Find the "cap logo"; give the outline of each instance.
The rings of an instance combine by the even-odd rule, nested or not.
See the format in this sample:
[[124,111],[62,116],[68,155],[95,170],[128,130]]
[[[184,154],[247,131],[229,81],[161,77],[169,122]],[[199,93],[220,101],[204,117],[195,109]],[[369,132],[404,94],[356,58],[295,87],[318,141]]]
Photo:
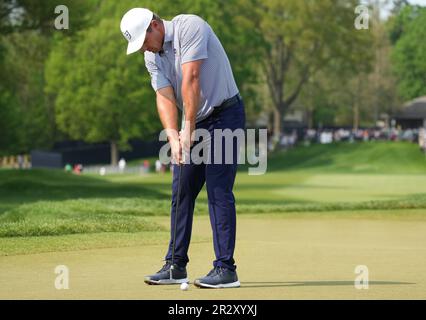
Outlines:
[[124,37],[129,41],[130,41],[132,37],[130,33],[128,32],[130,31],[125,30],[127,31],[123,32]]

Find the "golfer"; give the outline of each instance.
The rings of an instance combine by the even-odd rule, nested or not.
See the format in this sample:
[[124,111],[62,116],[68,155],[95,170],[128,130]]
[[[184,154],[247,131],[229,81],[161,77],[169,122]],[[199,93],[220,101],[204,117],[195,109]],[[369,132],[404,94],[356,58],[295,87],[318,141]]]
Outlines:
[[[219,163],[211,156],[212,161],[206,163],[196,164],[192,160],[183,162],[182,154],[188,154],[199,141],[193,142],[195,129],[206,129],[209,133],[211,155],[215,155],[215,129],[229,130],[245,129],[245,114],[244,105],[239,93],[226,52],[209,24],[196,15],[183,14],[175,17],[170,21],[163,20],[148,9],[134,8],[127,12],[121,20],[121,32],[128,41],[127,54],[139,52],[144,54],[146,67],[151,77],[151,84],[156,93],[157,108],[162,125],[166,130],[173,161],[172,203],[171,214],[171,238],[165,259],[166,263],[156,274],[145,277],[146,284],[173,284],[188,282],[186,266],[189,261],[188,252],[191,236],[194,206],[196,198],[205,183],[207,188],[209,212],[213,236],[214,249],[216,258],[213,262],[213,269],[205,276],[195,280],[194,284],[199,287],[212,288],[231,288],[240,286],[236,270],[234,255],[236,232],[236,213],[233,189],[237,168],[237,141],[231,140],[233,155],[230,162],[225,160],[225,152],[221,152],[222,159]],[[178,108],[184,112],[184,122],[182,130],[178,131]],[[177,217],[175,222],[177,202],[179,203]],[[221,135],[220,139],[225,140]]]

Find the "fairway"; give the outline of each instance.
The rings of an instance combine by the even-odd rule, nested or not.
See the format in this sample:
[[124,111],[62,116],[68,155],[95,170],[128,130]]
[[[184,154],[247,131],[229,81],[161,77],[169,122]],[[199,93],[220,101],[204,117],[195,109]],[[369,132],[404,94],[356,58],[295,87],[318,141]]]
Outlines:
[[[0,298],[59,299],[297,299],[426,299],[426,277],[423,271],[426,261],[426,171],[423,155],[417,152],[415,145],[405,143],[369,144],[313,146],[315,154],[306,155],[312,149],[303,147],[271,156],[269,172],[262,176],[249,176],[243,167],[237,177],[235,188],[237,211],[237,242],[235,256],[242,288],[231,290],[201,290],[191,286],[189,291],[181,292],[177,286],[146,286],[142,277],[161,269],[170,231],[170,174],[126,175],[71,175],[58,171],[35,170],[27,171],[0,170]],[[214,257],[211,228],[208,216],[207,196],[205,188],[200,194],[196,205],[188,271],[190,280],[205,275],[211,268]],[[69,290],[55,290],[55,268],[64,264],[70,271]],[[367,266],[369,289],[360,290],[355,288],[356,266]],[[390,166],[383,165],[389,152],[399,159],[399,167],[393,161]]]

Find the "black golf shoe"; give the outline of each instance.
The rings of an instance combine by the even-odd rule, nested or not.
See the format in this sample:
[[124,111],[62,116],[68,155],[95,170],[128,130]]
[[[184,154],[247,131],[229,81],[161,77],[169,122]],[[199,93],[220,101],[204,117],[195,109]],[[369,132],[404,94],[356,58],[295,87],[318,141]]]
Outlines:
[[236,271],[233,271],[227,268],[220,267],[216,267],[210,271],[205,277],[201,278],[195,280],[194,285],[200,288],[233,288],[240,287],[240,282],[238,281],[238,277]]
[[187,272],[185,267],[180,267],[176,264],[174,264],[172,270],[170,270],[172,265],[170,261],[167,261],[165,265],[154,275],[146,276],[144,280],[145,283],[151,285],[179,284],[189,282],[187,276]]

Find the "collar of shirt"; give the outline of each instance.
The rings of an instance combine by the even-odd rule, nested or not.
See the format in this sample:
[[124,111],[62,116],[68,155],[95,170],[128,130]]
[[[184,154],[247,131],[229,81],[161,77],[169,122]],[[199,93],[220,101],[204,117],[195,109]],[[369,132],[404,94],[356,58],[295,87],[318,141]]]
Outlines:
[[173,22],[171,21],[169,21],[163,20],[165,30],[164,43],[169,42],[170,42],[173,40],[174,30]]

